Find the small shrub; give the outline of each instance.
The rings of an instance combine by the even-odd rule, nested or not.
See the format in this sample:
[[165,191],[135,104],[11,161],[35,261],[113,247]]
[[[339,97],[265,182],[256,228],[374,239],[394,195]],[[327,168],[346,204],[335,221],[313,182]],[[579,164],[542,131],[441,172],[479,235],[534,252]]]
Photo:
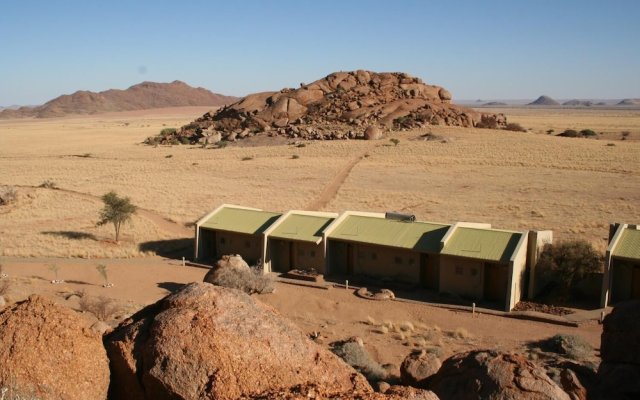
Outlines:
[[38,186],[41,188],[52,189],[58,189],[58,187],[56,183],[54,181],[50,180],[46,180]]
[[391,142],[396,146],[399,144],[400,140],[396,138],[391,138],[390,141]]
[[374,360],[371,357],[364,347],[353,341],[340,341],[338,342],[332,343],[331,351],[342,359],[367,378],[368,381],[374,383],[386,379],[388,375],[387,371],[378,363]]
[[616,146],[615,143],[607,143],[606,146],[611,146],[609,147],[613,146]]
[[291,156],[291,159],[298,159],[300,158],[299,155],[295,155],[295,154]]
[[550,135],[554,133],[555,132],[554,129],[550,129],[545,132],[549,135]]
[[621,132],[621,134],[622,138],[626,138],[630,135],[630,131],[625,131]]
[[240,160],[242,161],[246,161],[253,160],[253,157],[247,156],[245,157],[244,157]]
[[594,131],[590,129],[584,129],[580,131],[579,134],[584,137],[590,137],[597,136],[597,133]]
[[274,277],[271,275],[266,275],[262,273],[262,268],[258,266],[247,269],[229,268],[221,269],[210,283],[220,286],[241,290],[249,294],[258,293],[271,293],[274,289]]
[[406,332],[413,332],[415,329],[414,325],[411,322],[407,321],[402,323],[399,325],[400,330]]
[[122,309],[116,300],[108,298],[103,296],[93,297],[84,294],[80,297],[79,306],[81,311],[90,312],[97,318],[102,321],[107,321],[122,311]]
[[566,130],[559,134],[558,135],[558,136],[565,137],[570,137],[574,138],[575,137],[579,137],[579,132],[573,129],[566,129]]
[[219,149],[227,147],[229,143],[228,141],[219,141],[216,143],[216,147]]
[[305,143],[299,143],[294,146],[298,148],[302,148],[306,147],[306,144]]
[[102,277],[104,281],[103,287],[111,287],[113,286],[110,282],[109,284],[108,275],[108,270],[106,265],[104,264],[98,264],[97,266],[96,264],[96,269]]
[[389,331],[388,327],[387,327],[383,325],[382,326],[381,325],[377,331],[379,333],[383,334],[387,334]]
[[174,135],[177,131],[176,128],[163,128],[160,132],[160,136],[162,137],[166,137]]
[[17,198],[17,194],[16,189],[10,186],[3,186],[5,187],[0,187],[0,205],[7,205],[12,203],[16,201]]
[[557,286],[561,295],[570,295],[575,285],[589,274],[596,272],[601,272],[603,267],[603,258],[601,254],[595,250],[589,242],[582,240],[577,240],[551,244],[546,244],[541,253],[536,267],[547,279]]
[[562,334],[557,334],[550,338],[528,343],[529,348],[538,348],[545,352],[550,352],[566,356],[573,359],[578,360],[583,359],[593,352],[593,348],[585,339],[578,335]]
[[54,280],[53,278],[52,283],[60,283],[63,281],[59,280],[59,267],[55,264],[50,264],[48,268],[53,274],[54,276]]
[[424,348],[424,351],[428,353],[428,354],[432,354],[437,357],[441,359],[444,352],[440,346],[429,346]]
[[166,155],[165,158],[171,158],[174,156],[170,154],[168,155]]
[[180,140],[181,144],[186,145],[187,145],[191,144],[191,140],[187,137],[185,136],[181,136],[179,140]]
[[469,339],[473,337],[473,335],[464,328],[460,327],[456,329],[452,332],[450,332],[450,336],[457,339]]
[[498,129],[498,123],[496,118],[492,116],[487,115],[483,115],[478,123],[477,122],[475,126],[476,128],[489,129]]
[[509,131],[522,132],[526,132],[527,130],[519,124],[517,123],[508,123],[504,129]]

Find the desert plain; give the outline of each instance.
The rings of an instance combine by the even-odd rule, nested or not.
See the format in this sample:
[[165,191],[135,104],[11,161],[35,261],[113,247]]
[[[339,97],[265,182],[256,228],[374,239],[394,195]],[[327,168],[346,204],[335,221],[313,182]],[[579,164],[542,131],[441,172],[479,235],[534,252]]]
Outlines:
[[[111,297],[130,312],[159,299],[183,283],[201,280],[207,270],[181,265],[180,257],[190,255],[194,221],[219,205],[229,203],[277,211],[296,209],[341,211],[398,211],[415,214],[419,220],[450,223],[463,221],[491,223],[495,228],[515,230],[554,230],[554,240],[586,239],[604,253],[610,222],[637,223],[640,215],[640,109],[503,108],[490,111],[505,113],[510,122],[520,123],[528,132],[438,126],[389,134],[384,140],[293,141],[281,138],[256,137],[218,149],[196,145],[148,146],[141,143],[165,127],[180,127],[209,110],[208,106],[177,108],[46,119],[0,120],[0,184],[16,187],[18,201],[0,209],[0,263],[12,284],[9,295],[15,301],[37,292],[67,303],[67,294],[82,290],[90,295]],[[383,321],[410,322],[436,342],[444,343],[447,354],[478,347],[513,349],[559,332],[579,334],[595,347],[599,344],[601,328],[594,320],[576,328],[484,315],[473,318],[469,313],[423,305],[392,302],[375,304],[355,297],[351,291],[332,289],[333,293],[278,283],[276,293],[258,296],[308,332],[320,332],[327,342],[355,335],[364,337],[367,348],[378,362],[398,365],[414,344],[409,338],[379,333],[375,325]],[[124,229],[121,243],[114,244],[112,226],[95,226],[102,206],[100,196],[111,190],[128,197],[141,209]],[[545,133],[552,128],[556,134],[568,128],[591,129],[599,133],[596,138],[565,138]],[[99,263],[107,264],[114,288],[104,288],[95,267]],[[57,265],[64,284],[52,285],[51,265]]]

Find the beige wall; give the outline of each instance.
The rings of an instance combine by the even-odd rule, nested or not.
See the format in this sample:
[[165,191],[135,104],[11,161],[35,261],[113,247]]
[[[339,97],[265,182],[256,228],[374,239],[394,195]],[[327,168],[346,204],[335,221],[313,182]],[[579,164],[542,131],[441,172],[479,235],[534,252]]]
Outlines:
[[318,244],[305,242],[293,242],[293,262],[294,268],[308,270],[312,268],[318,272],[324,274],[325,270],[325,263],[323,247],[322,243]]
[[[506,311],[511,311],[522,298],[522,294],[525,288],[525,278],[527,263],[527,258],[528,254],[527,249],[527,242],[526,242],[517,250],[518,252],[513,259],[513,262],[509,269],[513,277],[509,280],[511,283],[511,292],[509,302],[506,306]],[[508,289],[506,293],[510,293]]]
[[542,275],[544,271],[537,271],[536,266],[540,254],[546,244],[551,244],[553,241],[553,231],[530,231],[528,235],[526,265],[529,269],[529,280],[528,293],[527,297],[531,299],[535,298],[548,282],[542,281]]
[[409,250],[398,249],[358,244],[354,244],[355,261],[354,264],[354,274],[359,275],[366,275],[376,277],[388,277],[407,282],[420,283],[420,254]]
[[446,256],[442,256],[440,260],[440,284],[439,288],[440,292],[445,292],[467,297],[481,299],[483,294],[484,272],[484,261],[466,259],[457,257]]
[[216,231],[216,255],[218,259],[223,255],[234,254],[239,254],[249,265],[253,265],[260,259],[262,259],[262,238],[259,236],[221,231]]

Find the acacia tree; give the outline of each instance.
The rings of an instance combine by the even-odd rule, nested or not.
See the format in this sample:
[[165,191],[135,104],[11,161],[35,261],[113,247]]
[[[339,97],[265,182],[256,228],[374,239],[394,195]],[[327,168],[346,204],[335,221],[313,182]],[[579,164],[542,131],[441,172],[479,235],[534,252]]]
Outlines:
[[137,210],[137,206],[133,205],[128,197],[119,197],[116,192],[112,191],[100,197],[104,204],[104,206],[100,213],[100,219],[97,224],[99,226],[109,223],[113,224],[115,231],[115,242],[119,241],[120,232],[122,224],[130,220]]

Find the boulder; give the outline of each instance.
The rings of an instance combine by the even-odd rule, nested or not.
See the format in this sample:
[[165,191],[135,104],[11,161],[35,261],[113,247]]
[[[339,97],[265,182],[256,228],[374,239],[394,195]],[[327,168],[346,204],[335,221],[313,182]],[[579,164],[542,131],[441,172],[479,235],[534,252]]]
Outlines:
[[[192,141],[197,140],[200,131],[220,131],[226,140],[243,139],[242,135],[227,137],[230,132],[240,133],[245,129],[255,132],[265,131],[272,127],[276,129],[272,136],[290,134],[288,128],[295,124],[306,125],[316,131],[321,127],[330,130],[334,135],[315,135],[310,139],[348,139],[347,132],[354,126],[378,125],[393,129],[411,129],[431,125],[445,125],[471,127],[480,122],[482,115],[475,110],[451,104],[452,93],[442,87],[426,84],[420,79],[404,73],[381,73],[360,70],[349,72],[337,72],[296,89],[284,89],[277,92],[266,92],[252,94],[212,114],[208,113],[181,128],[174,136]],[[174,137],[159,137],[149,143],[171,143]],[[490,114],[489,118],[500,120],[505,117]],[[402,124],[395,124],[396,120],[401,120]]]
[[372,389],[363,377],[333,354],[309,340],[298,328],[271,309],[242,292],[204,283],[192,283],[132,316],[104,339],[112,367],[112,395],[119,399],[199,399],[203,398],[220,399],[257,398],[262,393],[275,392],[305,386],[321,388],[330,392],[347,394],[352,392],[371,393]]
[[560,374],[560,381],[562,389],[567,393],[572,400],[587,400],[587,391],[580,381],[575,372],[570,369],[564,369]]
[[375,393],[371,392],[355,391],[347,393],[328,390],[325,388],[312,385],[299,385],[284,390],[264,392],[256,395],[241,397],[241,399],[280,400],[328,399],[343,400],[440,400],[433,392],[421,389],[403,386],[391,386],[383,393]]
[[603,328],[601,336],[601,357],[603,362],[628,363],[640,366],[640,301],[631,301],[616,306],[611,313],[606,316],[603,322]]
[[214,265],[207,273],[204,278],[204,282],[214,283],[221,272],[226,269],[231,269],[243,273],[250,270],[250,266],[245,262],[241,256],[236,254],[237,255],[223,255]]
[[70,399],[106,399],[110,378],[109,363],[100,335],[92,331],[78,313],[42,297],[33,295],[26,300],[0,311],[0,388],[8,388],[7,398]]
[[401,380],[404,385],[413,386],[420,386],[422,382],[431,376],[437,373],[442,364],[438,357],[434,354],[423,351],[414,351],[405,358],[400,367]]
[[570,398],[559,386],[548,377],[543,369],[535,365],[522,356],[514,354],[508,354],[487,350],[480,350],[455,355],[444,361],[442,366],[437,373],[421,383],[421,387],[431,390],[440,398],[445,399],[468,400],[492,399],[511,400],[569,400]]
[[601,338],[601,355],[602,361],[598,370],[598,376],[600,383],[600,390],[604,398],[611,399],[636,399],[640,397],[640,301],[630,301],[616,306],[610,314],[606,316],[603,322],[603,330]]
[[377,140],[382,139],[383,135],[381,129],[375,126],[369,126],[365,129],[364,134],[365,141],[366,140]]

